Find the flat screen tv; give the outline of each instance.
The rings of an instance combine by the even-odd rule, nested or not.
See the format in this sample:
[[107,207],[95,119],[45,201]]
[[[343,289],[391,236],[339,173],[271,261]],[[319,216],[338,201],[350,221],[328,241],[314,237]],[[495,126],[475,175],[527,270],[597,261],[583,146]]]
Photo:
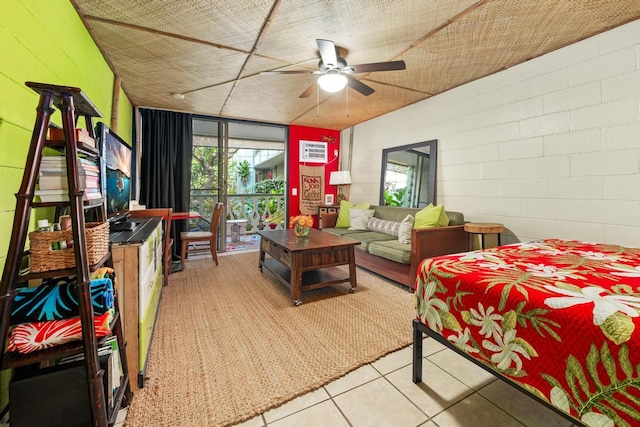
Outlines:
[[102,180],[103,194],[105,194],[107,215],[110,218],[119,216],[128,210],[131,197],[131,181],[132,151],[129,145],[104,123],[98,123],[97,128],[97,135],[99,139],[102,152],[103,161]]

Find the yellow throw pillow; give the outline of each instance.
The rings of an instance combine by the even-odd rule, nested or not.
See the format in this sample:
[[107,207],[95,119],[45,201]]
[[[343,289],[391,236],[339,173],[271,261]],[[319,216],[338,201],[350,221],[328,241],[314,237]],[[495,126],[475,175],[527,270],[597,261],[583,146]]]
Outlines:
[[438,219],[437,226],[439,227],[444,226],[448,226],[449,224],[449,219],[443,206],[442,205],[442,209],[440,215]]
[[363,202],[359,204],[355,205],[349,201],[343,200],[340,203],[340,207],[338,217],[336,223],[336,228],[350,228],[350,209],[353,208],[364,210],[368,210],[370,207],[370,202]]
[[424,228],[433,227],[444,226],[448,225],[449,221],[443,206],[439,205],[434,206],[433,204],[429,204],[429,205],[420,211],[416,213],[415,217],[414,228]]

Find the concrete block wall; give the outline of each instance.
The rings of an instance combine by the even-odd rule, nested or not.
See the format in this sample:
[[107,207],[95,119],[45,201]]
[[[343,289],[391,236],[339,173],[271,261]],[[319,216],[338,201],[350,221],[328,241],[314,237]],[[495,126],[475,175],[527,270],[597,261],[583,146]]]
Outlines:
[[508,231],[503,237],[504,243],[551,237],[586,240],[640,247],[640,21],[635,21],[498,73],[470,83],[343,131],[342,140],[348,142],[352,130],[353,140],[351,200],[378,203],[382,149],[434,139],[438,139],[437,202],[447,209],[463,212],[469,221],[504,223]]

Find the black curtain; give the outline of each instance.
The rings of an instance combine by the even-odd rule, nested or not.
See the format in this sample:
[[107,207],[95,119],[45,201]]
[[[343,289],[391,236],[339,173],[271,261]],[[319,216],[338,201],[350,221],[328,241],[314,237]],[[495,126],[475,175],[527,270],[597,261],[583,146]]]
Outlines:
[[[193,129],[192,128],[192,114],[187,114],[160,110],[140,109],[142,138],[142,151],[140,177],[140,190],[139,203],[144,205],[148,208],[173,208],[174,212],[189,212]],[[180,232],[188,230],[188,220],[173,221],[171,233],[174,243],[173,251],[174,255],[179,254],[181,245]]]

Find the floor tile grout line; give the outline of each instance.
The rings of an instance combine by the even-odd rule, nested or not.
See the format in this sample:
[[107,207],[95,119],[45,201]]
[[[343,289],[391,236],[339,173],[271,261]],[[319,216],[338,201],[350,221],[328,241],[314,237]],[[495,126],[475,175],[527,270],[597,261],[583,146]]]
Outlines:
[[[504,413],[511,418],[516,422],[522,426],[527,427],[526,424],[525,424],[515,417],[514,415],[500,407],[490,400],[479,393],[480,389],[476,393],[479,397],[487,402],[492,406],[496,408],[500,411]],[[489,384],[486,385],[488,386]]]
[[[279,418],[272,420],[271,423],[275,423],[276,422],[284,419],[318,405],[331,399],[331,396],[327,393],[330,397],[328,399],[324,399],[313,404],[289,413]],[[275,409],[280,407],[296,399],[296,398],[288,401],[279,406],[269,409]],[[319,388],[310,391],[305,394],[298,396],[299,397],[303,396],[307,394],[312,393],[320,389]],[[264,414],[269,411],[266,411],[261,414],[266,425],[268,425],[266,422],[266,418]]]
[[325,391],[329,394],[331,402],[332,402],[343,417],[347,423],[350,427],[353,427],[353,425],[346,415],[335,400],[334,400],[333,396],[330,395],[326,389]]
[[384,376],[382,377],[396,390],[415,407],[423,414],[425,415],[427,419],[422,421],[421,423],[416,426],[418,427],[426,422],[431,421],[432,421],[431,417],[419,406],[405,394],[393,384],[393,382]]
[[[347,417],[340,408],[331,395],[325,388],[325,386],[321,386],[320,388],[314,390],[308,393],[310,393],[318,390],[322,387],[329,397],[327,398],[293,412],[289,413],[283,417],[270,421],[273,423],[280,421],[294,415],[319,405],[325,402],[330,401],[338,410],[350,427],[353,427],[352,423],[348,419]],[[268,427],[269,424],[267,422],[263,412],[261,415],[264,427]],[[346,392],[341,393],[336,396],[346,393]],[[355,387],[349,390],[357,388]]]
[[447,371],[434,362],[428,359],[428,355],[422,358],[427,361],[433,365],[438,369],[442,371],[461,383],[472,392],[456,400],[448,406],[432,416],[428,416],[431,421],[437,416],[447,411],[456,405],[460,403],[466,399],[477,393],[477,390],[471,387],[452,374]]

